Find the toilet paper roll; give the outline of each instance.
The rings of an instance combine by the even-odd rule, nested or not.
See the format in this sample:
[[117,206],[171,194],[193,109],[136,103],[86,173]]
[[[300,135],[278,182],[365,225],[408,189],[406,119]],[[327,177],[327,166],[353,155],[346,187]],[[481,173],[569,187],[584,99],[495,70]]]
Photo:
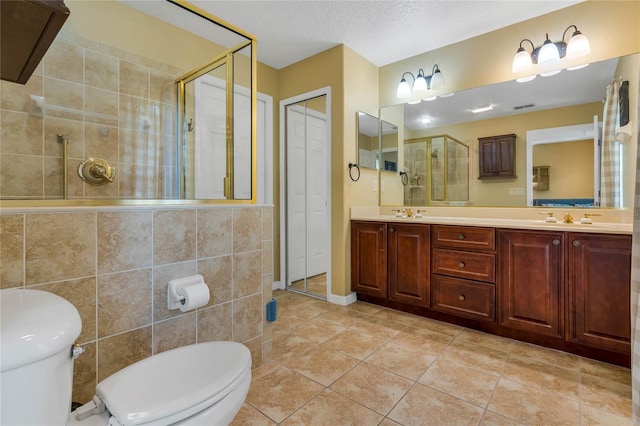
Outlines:
[[204,306],[209,302],[210,295],[209,288],[205,283],[199,283],[195,284],[192,284],[181,288],[177,290],[179,297],[184,298],[179,307],[182,312],[184,312]]

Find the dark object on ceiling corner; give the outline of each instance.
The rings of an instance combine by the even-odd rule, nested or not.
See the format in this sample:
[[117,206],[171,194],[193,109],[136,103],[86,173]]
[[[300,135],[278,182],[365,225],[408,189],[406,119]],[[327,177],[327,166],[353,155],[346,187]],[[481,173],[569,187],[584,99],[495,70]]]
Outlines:
[[17,83],[25,84],[33,73],[54,40],[70,13],[63,0],[1,0],[0,5],[0,79]]

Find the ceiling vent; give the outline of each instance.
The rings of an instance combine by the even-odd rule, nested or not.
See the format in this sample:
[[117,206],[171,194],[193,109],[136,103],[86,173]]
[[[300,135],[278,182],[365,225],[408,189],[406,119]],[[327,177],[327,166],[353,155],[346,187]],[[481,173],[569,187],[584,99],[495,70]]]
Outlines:
[[534,107],[536,105],[534,104],[526,104],[524,105],[516,106],[515,105],[514,110],[520,110]]

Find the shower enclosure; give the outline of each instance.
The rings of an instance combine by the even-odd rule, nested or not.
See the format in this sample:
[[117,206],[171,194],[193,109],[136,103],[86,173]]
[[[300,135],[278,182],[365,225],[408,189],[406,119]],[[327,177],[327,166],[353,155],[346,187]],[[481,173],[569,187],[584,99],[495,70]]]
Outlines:
[[404,205],[411,206],[420,206],[445,203],[463,203],[469,201],[469,147],[460,141],[448,135],[440,135],[430,137],[407,140],[404,143],[404,170],[408,175],[407,183],[404,188]]

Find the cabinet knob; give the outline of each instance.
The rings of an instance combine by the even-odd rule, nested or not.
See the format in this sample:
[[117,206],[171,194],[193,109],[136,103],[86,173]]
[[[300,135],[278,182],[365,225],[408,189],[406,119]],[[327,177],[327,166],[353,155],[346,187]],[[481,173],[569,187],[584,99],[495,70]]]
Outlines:
[[552,241],[553,245],[558,246],[560,244],[560,240],[559,239],[555,239]]
[[464,268],[465,267],[465,263],[463,262],[459,262],[459,266],[460,268]]
[[574,246],[577,247],[581,245],[581,242],[578,240],[574,240],[573,243]]
[[465,235],[461,233],[458,235],[458,239],[460,240],[464,240],[465,239]]
[[389,231],[390,232],[395,232],[395,229],[394,228],[390,228]]
[[460,301],[464,301],[465,300],[465,296],[464,294],[460,294],[458,298],[459,298]]

